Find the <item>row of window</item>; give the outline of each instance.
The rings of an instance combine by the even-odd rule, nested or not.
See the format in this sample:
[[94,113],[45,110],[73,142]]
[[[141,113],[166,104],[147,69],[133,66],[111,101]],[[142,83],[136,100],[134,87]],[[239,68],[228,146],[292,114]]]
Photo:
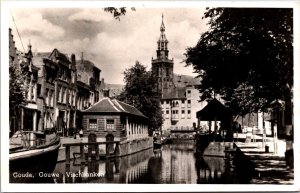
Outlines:
[[[64,81],[68,82],[69,80],[69,75],[71,78],[71,82],[74,83],[75,83],[75,75],[77,75],[73,72],[70,73],[70,70],[66,68],[60,67],[58,72],[57,74],[57,78]],[[46,71],[46,78],[45,78],[48,83],[54,83],[54,82],[56,78],[56,74],[55,70],[52,69],[48,67],[45,67]]]
[[[177,102],[172,102],[172,108],[179,108],[181,105],[181,108],[187,108],[185,107],[190,108],[191,108],[191,100],[187,100],[187,104],[186,105],[183,101],[180,106],[179,103],[180,102],[175,101]],[[169,105],[162,105],[162,107],[166,107],[164,108],[168,109],[171,107]]]
[[[72,90],[68,90],[67,88],[63,87],[59,87],[59,91],[58,98],[57,102],[64,103],[66,104],[67,98],[67,91],[69,91],[68,105],[69,104],[75,106],[76,99],[75,101],[76,93],[76,91]],[[45,95],[45,105],[47,106],[54,107],[54,90],[53,90],[46,88]]]
[[[181,118],[186,118],[184,117],[191,118],[191,110],[187,110],[187,115],[187,117],[185,113],[186,111],[184,110],[182,110],[181,113]],[[172,118],[179,118],[179,111],[177,110],[172,110]],[[169,118],[169,115],[170,111],[168,110],[164,111],[163,110],[163,114],[164,118]]]
[[[107,118],[106,123],[105,129],[109,131],[111,131],[116,129],[115,126],[115,120],[113,119],[108,119]],[[128,132],[129,135],[138,134],[144,134],[142,133],[146,134],[146,133],[145,129],[144,132],[141,127],[131,127],[131,128]],[[88,126],[89,130],[98,130],[97,125],[98,127],[97,120],[98,119],[89,119],[89,124]]]
[[75,103],[76,91],[68,89],[67,87],[59,86],[58,89],[58,98],[57,100],[58,102],[66,104],[67,100],[67,94],[69,94],[68,103],[74,106],[75,106]]
[[[115,120],[113,119],[107,119],[106,122],[106,128],[104,129],[109,130],[115,130]],[[88,125],[89,130],[97,130],[97,119],[89,119],[89,127]]]
[[77,100],[77,104],[76,108],[80,110],[82,110],[88,108],[91,104],[88,100],[87,98],[80,96],[78,96]]
[[[179,101],[172,101],[171,104],[171,106],[174,107],[179,107]],[[164,101],[166,102],[162,101],[161,104],[162,105],[167,104],[165,105],[169,105],[170,103],[170,101]],[[181,104],[182,106],[185,105],[185,100],[181,100]],[[187,100],[187,104],[191,104],[191,100]]]

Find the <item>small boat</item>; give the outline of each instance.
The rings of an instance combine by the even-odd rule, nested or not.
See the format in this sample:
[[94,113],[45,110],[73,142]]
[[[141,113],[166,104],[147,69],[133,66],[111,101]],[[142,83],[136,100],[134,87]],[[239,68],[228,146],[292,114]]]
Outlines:
[[60,137],[54,132],[25,131],[18,131],[10,138],[9,161],[10,183],[24,183],[30,181],[34,181],[38,180],[33,178],[41,177],[41,175],[46,175],[52,173],[57,163],[58,151],[61,145],[60,141]]

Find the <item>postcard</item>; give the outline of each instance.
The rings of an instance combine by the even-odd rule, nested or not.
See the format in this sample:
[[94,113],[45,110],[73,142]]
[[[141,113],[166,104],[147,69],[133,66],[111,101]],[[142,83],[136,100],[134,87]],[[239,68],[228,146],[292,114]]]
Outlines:
[[1,191],[8,192],[121,192],[230,191],[288,191],[300,190],[297,183],[299,152],[299,80],[299,19],[300,3],[295,1],[236,1],[232,2],[202,1],[109,1],[3,1],[1,10]]

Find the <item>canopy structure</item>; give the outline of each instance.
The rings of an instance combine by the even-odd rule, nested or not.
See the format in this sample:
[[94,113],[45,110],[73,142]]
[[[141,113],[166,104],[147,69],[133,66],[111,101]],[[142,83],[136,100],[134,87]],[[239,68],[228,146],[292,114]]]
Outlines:
[[[208,103],[204,108],[196,113],[196,114],[198,121],[198,125],[200,125],[200,121],[209,121],[209,135],[211,132],[212,120],[214,123],[214,132],[219,132],[220,135],[222,130],[222,132],[223,140],[228,141],[232,141],[233,139],[231,123],[232,119],[232,114],[231,110],[225,107],[221,102],[216,99],[214,99]],[[220,127],[218,129],[217,122],[217,121],[221,121]],[[214,136],[214,141],[216,140],[216,136]]]
[[197,118],[201,120],[202,121],[217,121],[215,120],[222,121],[231,121],[232,114],[230,110],[222,104],[219,100],[215,99],[214,99],[208,103],[204,108],[196,113]]

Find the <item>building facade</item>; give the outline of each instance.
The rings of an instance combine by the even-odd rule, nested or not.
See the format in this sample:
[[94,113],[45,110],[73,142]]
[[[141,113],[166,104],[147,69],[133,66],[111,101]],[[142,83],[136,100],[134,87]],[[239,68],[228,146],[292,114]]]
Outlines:
[[[142,150],[147,149],[153,146],[152,138],[148,136],[148,120],[139,110],[132,106],[120,101],[108,97],[104,97],[98,102],[89,108],[82,111],[83,117],[82,126],[83,124],[83,141],[95,142],[99,142],[120,141],[120,155],[125,155],[137,152]],[[99,147],[101,151],[106,147]]]
[[101,92],[103,92],[101,88],[103,83],[100,79],[100,75],[101,71],[100,69],[96,67],[94,63],[88,60],[84,60],[83,58],[83,54],[82,52],[81,60],[77,60],[76,62],[77,72],[77,85],[78,89],[77,96],[77,109],[82,110],[86,109],[97,102],[102,98]]
[[40,111],[38,110],[37,101],[37,92],[38,72],[39,68],[33,64],[32,60],[33,56],[31,49],[32,47],[29,43],[27,52],[23,53],[17,50],[11,29],[9,29],[9,61],[10,65],[14,65],[22,74],[24,79],[24,86],[27,90],[26,97],[25,95],[26,104],[20,106],[16,115],[10,114],[10,129],[13,133],[17,130],[31,130],[36,131],[38,127],[38,116],[40,115]]
[[54,49],[51,53],[37,53],[34,57],[36,63],[41,69],[38,74],[38,89],[37,94],[39,99],[38,106],[41,113],[39,121],[39,130],[54,128],[58,128],[58,132],[65,133],[64,128],[71,128],[75,127],[76,108],[75,104],[76,100],[76,93],[77,89],[76,82],[76,72],[75,55],[71,55],[71,62],[66,55],[61,53],[58,49]]
[[173,129],[178,130],[192,129],[193,123],[197,123],[196,112],[201,109],[206,105],[206,102],[198,102],[200,94],[197,87],[200,83],[200,79],[191,77],[192,76],[180,75],[174,74],[174,63],[173,59],[169,59],[168,41],[165,34],[165,26],[163,20],[160,29],[160,36],[158,42],[157,41],[158,46],[156,52],[156,57],[154,60],[152,57],[152,72],[157,80],[156,90],[161,96],[161,102],[164,120],[162,128],[163,133]]
[[[78,129],[82,127],[82,120],[80,112],[83,110],[88,108],[100,99],[100,72],[102,71],[89,61],[85,61],[77,62],[74,54],[72,54],[70,58],[55,48],[51,53],[37,53],[35,58],[41,69],[39,72],[39,82],[38,89],[39,97],[42,99],[39,107],[42,113],[40,124],[40,128],[57,128],[59,133],[63,135],[68,135],[72,134],[75,128]],[[83,77],[80,75],[87,75]]]

